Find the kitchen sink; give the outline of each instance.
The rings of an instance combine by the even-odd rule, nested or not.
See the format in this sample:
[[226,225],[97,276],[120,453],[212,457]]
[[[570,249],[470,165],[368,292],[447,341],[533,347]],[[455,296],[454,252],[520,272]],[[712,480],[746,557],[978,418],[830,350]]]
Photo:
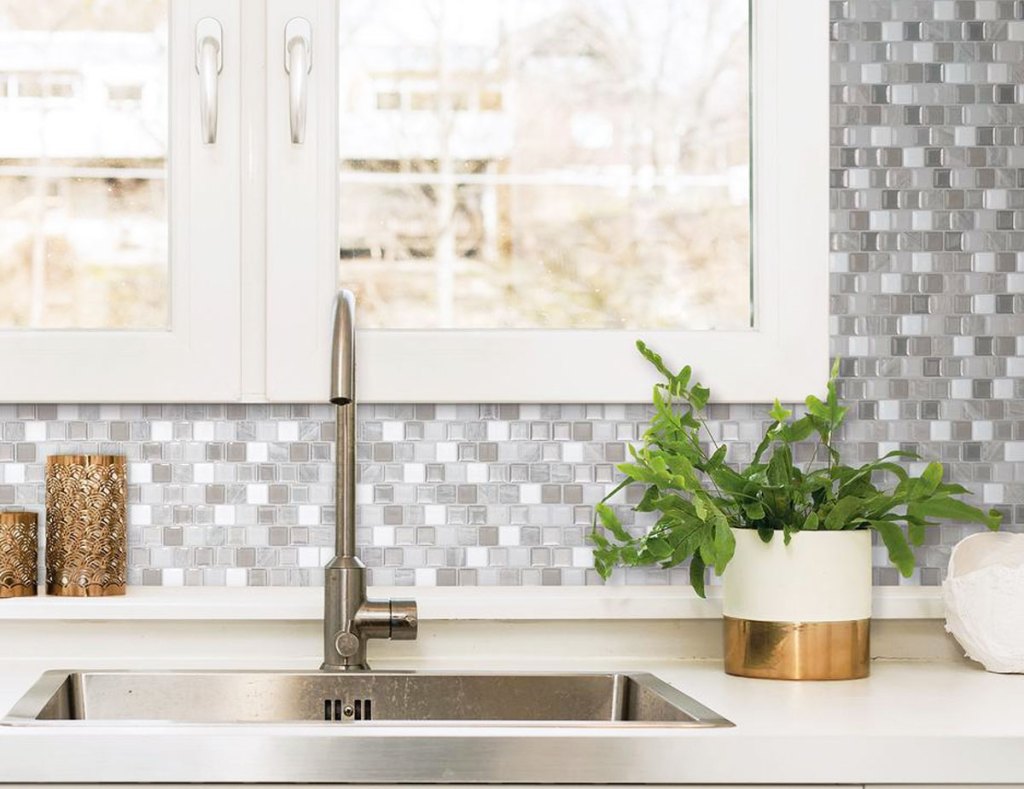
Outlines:
[[728,720],[648,673],[544,673],[185,671],[53,671],[45,673],[0,722],[0,780],[22,783],[158,783],[559,784],[684,784],[696,757],[733,726]]
[[4,722],[11,725],[103,721],[154,721],[184,723],[263,723],[318,722],[336,724],[459,723],[541,726],[562,725],[700,727],[731,726],[727,720],[652,675],[643,673],[606,673],[580,674],[381,672],[336,673],[247,671],[241,672],[187,672],[53,671],[45,673],[16,705]]

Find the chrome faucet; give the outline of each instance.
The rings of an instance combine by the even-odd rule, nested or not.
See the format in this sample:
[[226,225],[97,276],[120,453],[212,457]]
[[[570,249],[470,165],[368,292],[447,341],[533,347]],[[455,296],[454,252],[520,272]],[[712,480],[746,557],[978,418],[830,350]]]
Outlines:
[[325,569],[324,662],[320,669],[330,671],[367,670],[366,643],[370,638],[416,639],[418,626],[416,602],[410,600],[391,600],[375,601],[367,599],[366,567],[356,555],[355,502],[356,460],[355,316],[355,299],[351,292],[342,289],[337,296],[335,308],[330,402],[337,406],[336,458],[336,555]]

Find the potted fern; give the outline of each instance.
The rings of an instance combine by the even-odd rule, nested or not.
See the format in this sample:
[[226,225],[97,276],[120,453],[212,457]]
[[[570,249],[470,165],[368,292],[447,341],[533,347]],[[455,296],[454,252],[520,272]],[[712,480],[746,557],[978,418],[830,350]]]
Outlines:
[[[931,461],[917,477],[897,461],[920,459],[914,452],[895,451],[862,466],[843,465],[834,440],[848,410],[839,404],[836,389],[838,363],[833,366],[825,398],[806,397],[806,413],[796,418],[776,400],[768,415],[771,420],[749,463],[741,469],[727,463],[727,447],[717,443],[702,414],[711,390],[693,381],[689,365],[675,374],[644,342],[637,342],[637,348],[665,379],[653,387],[654,416],[640,446],[630,448],[631,460],[618,466],[625,478],[596,508],[593,534],[595,569],[606,580],[617,566],[659,565],[668,569],[689,560],[691,586],[703,598],[706,568],[723,576],[726,672],[747,676],[795,679],[859,678],[868,674],[871,597],[871,530],[878,533],[891,561],[905,577],[911,575],[916,561],[911,545],[922,545],[926,528],[943,519],[980,523],[993,530],[999,528],[999,512],[979,510],[956,497],[969,492],[961,486],[944,482],[942,465]],[[632,483],[646,486],[635,511],[656,513],[656,522],[643,534],[626,530],[608,501]],[[796,444],[814,442],[809,462],[800,465],[793,459]]]

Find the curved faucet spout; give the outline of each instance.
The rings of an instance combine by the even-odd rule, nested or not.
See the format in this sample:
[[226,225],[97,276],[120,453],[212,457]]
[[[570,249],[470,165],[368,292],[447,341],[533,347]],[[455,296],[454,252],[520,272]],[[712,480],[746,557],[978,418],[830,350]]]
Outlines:
[[355,299],[351,291],[341,290],[336,298],[331,373],[331,403],[336,405],[336,555],[325,569],[324,644],[323,671],[366,670],[366,641],[372,638],[410,639],[417,636],[417,614],[415,602],[399,600],[371,601],[367,599],[366,568],[356,555],[356,392],[355,369]]
[[352,291],[342,290],[337,295],[335,305],[331,373],[331,391],[330,402],[336,405],[344,405],[355,402],[355,299]]

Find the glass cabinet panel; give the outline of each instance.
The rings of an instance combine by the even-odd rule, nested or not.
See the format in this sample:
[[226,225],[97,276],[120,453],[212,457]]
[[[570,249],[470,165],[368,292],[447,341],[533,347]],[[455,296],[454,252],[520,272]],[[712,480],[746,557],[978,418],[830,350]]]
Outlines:
[[749,9],[747,0],[500,0],[342,0],[340,15],[340,282],[358,293],[362,327],[394,329],[742,329],[751,327]]
[[126,0],[98,3],[81,0],[0,0],[0,273],[0,329],[167,329],[170,317],[168,238],[168,0]]
[[0,398],[20,402],[232,401],[241,397],[241,112],[242,50],[241,0],[0,0],[0,367],[10,384]]

